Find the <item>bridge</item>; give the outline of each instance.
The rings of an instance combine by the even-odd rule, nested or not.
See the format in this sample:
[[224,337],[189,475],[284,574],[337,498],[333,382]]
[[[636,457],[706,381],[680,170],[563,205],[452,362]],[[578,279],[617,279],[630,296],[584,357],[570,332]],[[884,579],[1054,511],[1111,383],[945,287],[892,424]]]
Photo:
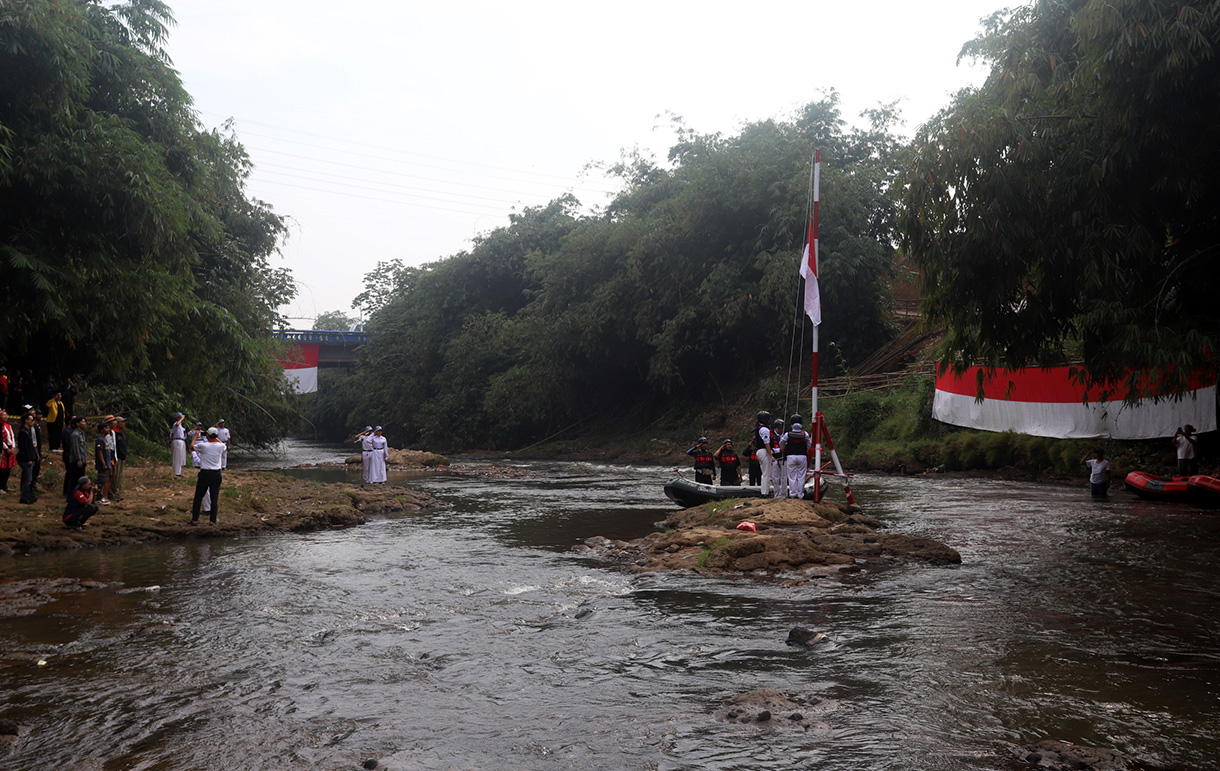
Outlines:
[[317,367],[351,367],[356,363],[356,350],[369,340],[369,333],[361,331],[314,330],[296,330],[286,329],[273,331],[273,337],[299,344],[318,344]]

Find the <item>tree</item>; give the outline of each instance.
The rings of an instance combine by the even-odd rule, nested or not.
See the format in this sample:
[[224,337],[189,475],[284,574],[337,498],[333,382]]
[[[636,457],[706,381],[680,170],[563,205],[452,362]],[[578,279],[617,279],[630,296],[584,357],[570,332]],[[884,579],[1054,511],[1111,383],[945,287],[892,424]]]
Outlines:
[[907,171],[899,224],[905,248],[923,272],[926,314],[945,325],[947,356],[957,365],[1022,366],[1082,358],[1085,378],[1106,388],[1140,382],[1148,372],[1158,394],[1175,390],[1198,367],[1213,371],[1220,319],[1214,308],[1220,277],[1215,268],[1220,242],[1220,193],[1209,172],[1220,165],[1213,127],[1220,124],[1220,63],[1215,46],[1220,37],[1220,3],[1216,0],[1041,0],[1018,10],[995,14],[962,54],[990,61],[992,72],[981,89],[960,93],[951,105],[921,130]]
[[256,443],[280,436],[295,423],[295,409],[285,396],[269,330],[280,322],[277,310],[294,292],[289,272],[269,265],[284,230],[282,219],[265,203],[248,198],[244,189],[251,162],[229,126],[221,131],[203,131],[191,108],[191,101],[162,48],[173,15],[161,0],[136,0],[115,4],[92,0],[8,0],[0,10],[0,260],[6,280],[0,283],[0,352],[5,360],[48,371],[83,373],[143,428],[160,430],[166,404],[243,423],[242,438]]
[[316,317],[313,328],[319,330],[338,330],[343,331],[352,329],[358,323],[358,319],[347,315],[341,311],[336,310],[322,313]]

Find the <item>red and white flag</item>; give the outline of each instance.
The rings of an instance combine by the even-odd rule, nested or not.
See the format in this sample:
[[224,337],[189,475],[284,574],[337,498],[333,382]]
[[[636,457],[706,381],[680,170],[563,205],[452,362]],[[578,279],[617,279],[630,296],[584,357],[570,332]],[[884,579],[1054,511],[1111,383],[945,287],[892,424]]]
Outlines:
[[800,266],[800,274],[805,280],[804,310],[815,326],[820,325],[822,319],[821,314],[820,291],[817,272],[818,268],[818,228],[820,169],[820,150],[815,155],[813,186],[813,216],[809,223],[807,239]]
[[320,344],[315,342],[308,343],[293,344],[280,363],[284,368],[285,377],[293,384],[296,393],[304,394],[318,392],[318,364]]

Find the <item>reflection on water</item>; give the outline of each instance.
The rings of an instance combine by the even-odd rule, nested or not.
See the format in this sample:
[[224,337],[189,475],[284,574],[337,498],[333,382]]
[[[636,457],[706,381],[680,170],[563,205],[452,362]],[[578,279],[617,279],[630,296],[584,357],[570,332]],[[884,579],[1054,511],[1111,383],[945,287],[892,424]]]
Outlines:
[[[1155,506],[1119,494],[1094,502],[1085,489],[979,480],[858,477],[853,487],[867,508],[897,529],[945,540],[964,556],[961,567],[893,566],[787,588],[772,580],[629,574],[570,550],[589,535],[640,536],[671,509],[661,494],[665,468],[529,462],[522,478],[480,478],[433,472],[390,477],[445,501],[437,510],[377,521],[361,528],[251,540],[158,544],[12,559],[2,575],[65,575],[124,582],[127,590],[97,589],[63,596],[34,615],[0,625],[4,698],[0,715],[35,727],[13,752],[0,755],[0,769],[59,767],[109,769],[354,768],[371,756],[396,769],[498,768],[683,769],[1016,769],[1011,747],[1049,737],[1118,748],[1157,763],[1208,768],[1219,750],[1220,631],[1220,517],[1183,506]],[[720,724],[712,714],[727,698],[757,688],[776,688],[805,703],[810,730]],[[797,624],[827,633],[830,642],[807,651],[784,645],[788,629]],[[345,470],[291,471],[327,480]],[[45,668],[13,653],[44,655]]]

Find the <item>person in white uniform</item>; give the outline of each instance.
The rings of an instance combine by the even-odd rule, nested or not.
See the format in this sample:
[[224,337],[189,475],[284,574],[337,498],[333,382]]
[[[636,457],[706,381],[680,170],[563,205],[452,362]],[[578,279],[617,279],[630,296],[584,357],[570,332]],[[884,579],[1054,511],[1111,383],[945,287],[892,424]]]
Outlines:
[[387,479],[386,467],[388,459],[388,441],[383,435],[381,426],[377,426],[368,441],[371,448],[369,453],[367,483],[385,483]]
[[371,441],[373,430],[373,426],[366,426],[365,430],[355,436],[355,441],[361,445],[362,451],[361,455],[362,459],[362,480],[367,484],[370,480],[370,464],[372,449]]
[[772,493],[773,483],[772,477],[773,467],[771,452],[771,434],[768,425],[772,419],[768,411],[759,411],[756,416],[756,425],[751,446],[755,451],[755,455],[761,469],[760,491],[763,496],[767,496]]
[[217,430],[219,440],[226,446],[226,454],[223,468],[227,468],[227,456],[229,451],[231,451],[231,431],[225,426],[226,421],[222,418],[214,425]]
[[208,497],[210,504],[209,520],[213,525],[217,522],[219,510],[219,491],[222,478],[222,470],[226,462],[227,448],[218,438],[218,430],[214,427],[207,429],[207,441],[196,441],[193,449],[200,457],[200,465],[192,508],[191,524],[198,523],[204,496]]
[[186,463],[187,453],[185,429],[183,427],[184,413],[178,412],[174,414],[175,422],[171,428],[170,439],[171,456],[174,475],[178,477],[182,477],[182,468]]
[[810,442],[810,436],[803,431],[800,422],[794,422],[789,430],[779,441],[784,454],[789,498],[803,498],[805,484],[808,468],[808,453]]

